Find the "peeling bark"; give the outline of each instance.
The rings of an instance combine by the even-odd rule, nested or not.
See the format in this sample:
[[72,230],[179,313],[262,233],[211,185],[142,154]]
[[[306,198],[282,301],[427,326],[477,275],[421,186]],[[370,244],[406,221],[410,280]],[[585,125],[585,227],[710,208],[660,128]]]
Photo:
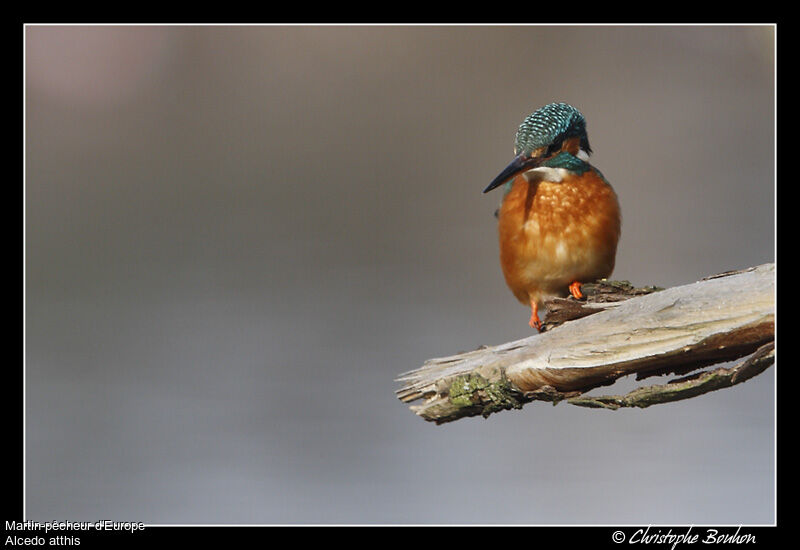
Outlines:
[[[625,281],[600,281],[582,286],[586,299],[555,299],[547,303],[548,313],[543,332],[518,341],[427,361],[423,366],[400,377],[403,386],[396,393],[403,402],[426,401],[410,408],[426,420],[441,423],[468,416],[488,415],[501,410],[515,409],[532,400],[560,401],[566,399],[575,404],[592,406],[598,402],[580,401],[580,395],[596,387],[612,384],[619,377],[635,374],[638,379],[666,373],[685,374],[709,365],[737,359],[752,353],[774,340],[775,264],[766,264],[744,270],[715,275],[694,283],[668,289],[653,287],[636,288]],[[774,351],[758,360],[765,368],[774,361]],[[673,386],[651,391],[662,394],[676,390]],[[630,403],[644,403],[641,393]],[[703,388],[715,386],[705,381]],[[688,388],[682,395],[690,395]]]

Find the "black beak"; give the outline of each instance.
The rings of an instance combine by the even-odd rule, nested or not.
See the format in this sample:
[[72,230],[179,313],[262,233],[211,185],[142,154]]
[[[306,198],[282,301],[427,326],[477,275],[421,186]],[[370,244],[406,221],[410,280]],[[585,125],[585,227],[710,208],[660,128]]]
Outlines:
[[512,161],[486,188],[482,193],[486,193],[492,190],[513,178],[513,177],[522,172],[539,166],[541,162],[541,158],[527,156],[520,154],[515,157]]

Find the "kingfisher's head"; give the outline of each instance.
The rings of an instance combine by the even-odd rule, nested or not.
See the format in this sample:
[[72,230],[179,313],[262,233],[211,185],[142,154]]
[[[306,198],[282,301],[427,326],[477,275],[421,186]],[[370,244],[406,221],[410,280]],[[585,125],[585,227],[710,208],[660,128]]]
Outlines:
[[515,143],[515,158],[492,182],[484,191],[485,193],[499,186],[520,173],[546,165],[547,161],[565,153],[582,160],[586,159],[591,152],[586,131],[586,121],[582,114],[574,107],[565,103],[551,103],[537,110],[524,120],[517,131]]

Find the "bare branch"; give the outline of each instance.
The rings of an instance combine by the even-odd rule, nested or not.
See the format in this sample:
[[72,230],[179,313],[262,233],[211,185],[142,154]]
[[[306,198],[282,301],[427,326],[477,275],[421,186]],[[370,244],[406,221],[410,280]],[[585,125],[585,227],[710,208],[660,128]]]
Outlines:
[[580,402],[576,398],[590,389],[610,384],[620,377],[635,373],[638,378],[673,372],[683,374],[714,363],[733,360],[749,354],[774,339],[774,263],[710,277],[694,283],[664,290],[648,287],[636,289],[628,283],[601,281],[594,285],[583,285],[589,298],[585,303],[567,299],[550,301],[546,331],[518,341],[427,361],[423,366],[400,377],[403,386],[396,393],[405,403],[425,398],[425,403],[410,408],[427,420],[440,423],[480,414],[486,416],[496,411],[517,408],[533,400],[559,401],[565,399],[588,406],[589,401]]
[[566,400],[571,404],[584,407],[616,409],[623,407],[634,407],[645,408],[652,405],[683,400],[721,389],[728,388],[745,381],[762,372],[774,363],[774,341],[764,345],[744,361],[732,368],[719,368],[671,381],[667,384],[641,387],[623,396],[617,395],[576,397]]

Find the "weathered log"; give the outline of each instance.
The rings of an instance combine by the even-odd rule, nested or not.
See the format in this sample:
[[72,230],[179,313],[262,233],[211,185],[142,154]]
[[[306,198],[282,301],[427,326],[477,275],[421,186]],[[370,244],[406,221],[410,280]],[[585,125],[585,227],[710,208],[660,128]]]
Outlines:
[[[601,281],[594,285],[583,285],[587,300],[557,299],[549,302],[544,332],[517,341],[442,358],[428,360],[422,367],[403,375],[398,380],[404,384],[396,393],[403,402],[426,400],[410,408],[427,420],[438,423],[515,408],[534,400],[560,401],[565,399],[589,407],[590,401],[575,399],[591,389],[612,383],[623,375],[636,374],[638,378],[667,373],[684,374],[708,365],[743,357],[774,340],[775,270],[774,263],[712,276],[691,284],[665,289],[653,287],[636,288],[626,282]],[[759,365],[774,362],[774,351],[760,360]]]

